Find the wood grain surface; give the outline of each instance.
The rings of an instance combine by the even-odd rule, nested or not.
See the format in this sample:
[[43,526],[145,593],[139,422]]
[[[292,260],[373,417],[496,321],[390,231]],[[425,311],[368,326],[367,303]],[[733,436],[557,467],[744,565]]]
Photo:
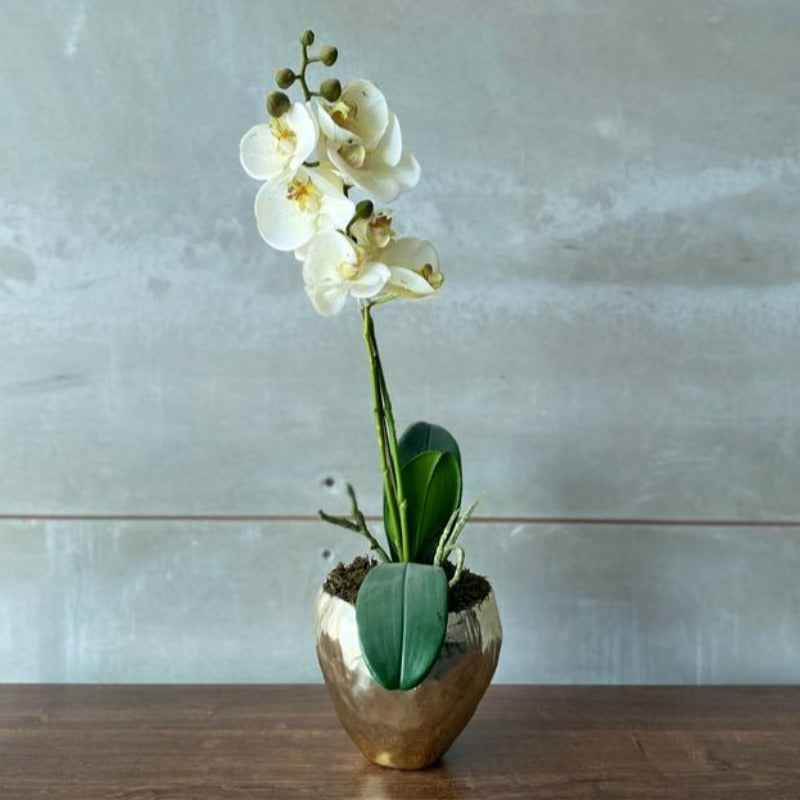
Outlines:
[[0,795],[4,800],[124,798],[128,800],[253,798],[272,799],[389,800],[408,797],[418,800],[596,798],[658,800],[779,800],[800,798],[800,687],[574,687],[492,686],[472,723],[439,765],[419,773],[399,773],[366,763],[339,727],[323,687],[307,685],[215,686],[7,685],[0,688]]

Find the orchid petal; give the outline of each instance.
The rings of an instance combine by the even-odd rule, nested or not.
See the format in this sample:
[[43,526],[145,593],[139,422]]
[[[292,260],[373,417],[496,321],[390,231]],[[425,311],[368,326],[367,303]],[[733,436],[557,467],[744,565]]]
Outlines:
[[434,272],[438,272],[439,261],[437,252],[429,241],[415,237],[399,237],[391,241],[381,252],[381,260],[390,267],[399,266],[419,270],[428,264],[432,267]]
[[273,134],[268,124],[258,124],[245,133],[240,142],[240,161],[245,171],[252,178],[263,181],[269,181],[281,174],[285,167],[285,158],[275,150]]
[[399,296],[412,298],[419,297],[425,297],[433,295],[437,292],[418,272],[404,267],[390,267],[390,278],[385,287],[388,292]]
[[399,123],[396,114],[390,114],[389,122],[385,131],[374,151],[370,160],[376,162],[380,162],[389,166],[393,166],[397,165],[403,155],[402,144],[402,137]]
[[303,265],[303,278],[306,286],[318,286],[328,283],[340,283],[341,279],[337,275],[337,268],[340,263],[356,264],[357,260],[357,255],[351,241],[342,234],[334,231],[319,232],[311,241],[306,252],[306,258]]
[[348,283],[350,292],[353,297],[366,299],[376,296],[385,286],[391,275],[389,268],[384,264],[377,262],[373,262],[364,265],[358,278]]
[[304,103],[294,102],[283,118],[288,126],[292,129],[296,137],[294,152],[290,161],[290,168],[292,172],[296,171],[316,149],[319,133],[316,121],[310,109]]
[[384,133],[389,122],[389,111],[384,95],[375,85],[365,79],[357,79],[350,82],[344,87],[340,100],[355,109],[352,120],[348,120],[347,128],[358,136],[368,150],[375,148]]
[[316,311],[324,316],[330,316],[338,314],[345,305],[347,298],[347,289],[338,285],[330,285],[332,286],[314,287],[306,287],[306,291]]
[[307,242],[317,230],[313,218],[301,210],[298,204],[287,198],[287,185],[281,182],[263,184],[256,197],[255,204],[255,214],[259,231],[264,240],[271,246],[280,251],[294,250]]

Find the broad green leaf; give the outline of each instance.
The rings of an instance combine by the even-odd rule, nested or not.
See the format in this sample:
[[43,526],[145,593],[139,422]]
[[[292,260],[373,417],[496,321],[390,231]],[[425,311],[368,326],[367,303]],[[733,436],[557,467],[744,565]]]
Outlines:
[[423,421],[418,421],[409,426],[404,432],[398,442],[398,452],[401,468],[419,454],[427,451],[446,452],[453,453],[460,469],[461,459],[459,447],[454,437],[443,427]]
[[448,593],[447,579],[444,570],[440,567],[410,563],[384,563],[372,568],[361,585],[356,601],[356,616],[360,643],[365,662],[377,683],[387,689],[412,689],[425,678],[439,654],[446,633]]
[[428,563],[432,561],[438,540],[454,510],[459,507],[461,492],[461,473],[455,456],[449,452],[429,452],[421,453],[408,462],[401,472],[407,505],[407,517],[409,530],[410,560]]
[[[462,482],[461,477],[461,457],[459,447],[455,439],[444,427],[423,421],[418,421],[407,427],[398,442],[398,455],[406,497],[409,498],[409,491],[406,487],[405,466],[420,454],[428,452],[450,453],[454,456],[458,469],[458,493],[456,502],[451,511],[460,506]],[[395,531],[389,516],[385,496],[384,497],[384,520],[391,557],[396,560],[399,556],[392,542],[400,540],[400,530]],[[431,547],[421,546],[422,553],[416,551],[412,543],[411,558],[429,562],[432,558],[436,542]],[[409,520],[414,513],[412,500],[409,499]],[[446,518],[438,530],[440,534],[446,522]],[[411,533],[411,540],[413,544],[415,534]],[[427,537],[438,535],[428,532]]]

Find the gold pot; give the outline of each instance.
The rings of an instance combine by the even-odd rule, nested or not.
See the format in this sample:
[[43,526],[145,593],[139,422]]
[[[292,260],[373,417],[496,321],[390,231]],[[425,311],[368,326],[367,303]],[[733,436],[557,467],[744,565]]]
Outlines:
[[374,681],[363,659],[359,640],[354,606],[321,590],[316,607],[316,652],[325,681],[342,725],[366,758],[382,766],[404,769],[420,769],[435,763],[448,749],[473,715],[495,671],[502,641],[501,625],[493,591],[479,604],[449,616],[446,636],[439,657],[422,683],[410,691],[386,690]]

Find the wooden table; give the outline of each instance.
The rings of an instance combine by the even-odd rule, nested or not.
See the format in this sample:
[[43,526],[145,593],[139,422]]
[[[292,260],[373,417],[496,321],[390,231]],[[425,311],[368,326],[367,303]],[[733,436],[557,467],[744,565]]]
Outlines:
[[323,686],[287,686],[64,686],[0,685],[0,796],[3,800],[124,798],[130,800],[185,798],[193,800],[326,798],[340,800],[561,798],[757,800],[761,798],[800,800],[800,688],[663,688],[492,686],[473,721],[440,764],[423,772],[401,773],[372,766],[362,759],[338,725]]

